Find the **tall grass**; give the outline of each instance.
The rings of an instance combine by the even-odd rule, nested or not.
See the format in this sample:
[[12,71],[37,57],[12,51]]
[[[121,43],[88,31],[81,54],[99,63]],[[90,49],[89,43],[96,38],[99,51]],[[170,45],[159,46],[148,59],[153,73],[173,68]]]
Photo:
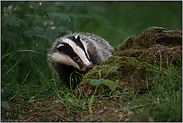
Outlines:
[[[148,121],[162,121],[166,122],[173,121],[179,122],[182,121],[182,62],[177,62],[176,66],[172,64],[173,57],[170,64],[167,56],[167,68],[164,70],[162,67],[162,62],[160,62],[160,66],[156,67],[159,68],[158,70],[152,69],[154,76],[153,78],[146,78],[147,83],[152,83],[152,87],[147,91],[149,92],[143,95],[138,98],[134,98],[130,106],[133,107],[138,105],[139,106],[140,104],[142,110],[138,109],[137,113],[139,114],[129,120],[130,121],[135,121],[143,114],[145,114],[147,119],[145,120]],[[159,50],[160,57],[160,61],[162,61],[161,55],[161,51]],[[157,45],[156,45],[158,49],[159,49]]]

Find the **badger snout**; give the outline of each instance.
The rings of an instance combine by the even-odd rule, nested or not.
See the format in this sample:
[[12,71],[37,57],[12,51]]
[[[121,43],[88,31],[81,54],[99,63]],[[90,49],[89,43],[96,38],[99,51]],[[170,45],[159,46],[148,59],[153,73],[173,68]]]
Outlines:
[[81,71],[86,71],[87,73],[88,70],[92,69],[94,65],[93,64],[93,63],[88,64],[90,65],[84,65],[81,69]]
[[88,69],[92,69],[93,67],[93,63],[91,63],[88,67]]

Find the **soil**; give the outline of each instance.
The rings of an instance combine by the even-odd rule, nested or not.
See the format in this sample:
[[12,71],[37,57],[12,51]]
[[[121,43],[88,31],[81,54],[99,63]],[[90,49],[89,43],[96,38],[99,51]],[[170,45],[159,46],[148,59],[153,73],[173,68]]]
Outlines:
[[[181,62],[182,56],[182,30],[168,30],[164,28],[160,27],[152,27],[147,29],[137,36],[138,37],[132,36],[128,37],[117,47],[114,49],[113,56],[104,62],[100,66],[96,66],[85,75],[80,85],[76,88],[76,92],[82,94],[83,98],[90,96],[94,93],[96,86],[90,84],[90,80],[95,79],[99,79],[99,75],[94,69],[100,70],[101,70],[102,77],[105,76],[108,69],[113,66],[118,66],[117,73],[112,73],[108,75],[106,79],[113,80],[111,81],[117,82],[118,86],[120,86],[115,89],[121,94],[125,88],[129,88],[132,91],[138,91],[139,94],[144,94],[152,85],[151,81],[148,81],[149,85],[146,85],[146,77],[153,77],[154,75],[150,69],[158,69],[162,62],[162,69],[167,69],[167,63],[170,65],[172,62],[172,67],[176,66],[178,62]],[[25,105],[23,105],[24,113],[26,115],[18,116],[14,113],[13,115],[11,112],[15,112],[18,110],[20,102],[13,100],[10,102],[11,108],[6,110],[6,115],[10,116],[6,121],[32,122],[42,122],[47,121],[51,122],[62,121],[108,121],[108,122],[113,121],[117,122],[120,121],[126,121],[136,115],[136,109],[142,106],[140,105],[133,107],[128,112],[128,107],[123,107],[120,102],[120,100],[129,103],[132,97],[129,92],[127,89],[123,97],[119,96],[112,96],[108,99],[101,100],[101,99],[93,99],[92,109],[93,113],[91,115],[87,109],[83,109],[80,111],[76,110],[73,106],[70,110],[71,114],[68,114],[67,105],[64,105],[58,101],[56,103],[54,99],[35,100],[34,97],[27,101]],[[110,92],[109,87],[103,84],[101,84],[97,91],[98,93],[104,91],[103,93]],[[142,114],[134,121],[153,121],[151,118],[146,116],[146,114]],[[88,107],[88,101],[85,107]]]

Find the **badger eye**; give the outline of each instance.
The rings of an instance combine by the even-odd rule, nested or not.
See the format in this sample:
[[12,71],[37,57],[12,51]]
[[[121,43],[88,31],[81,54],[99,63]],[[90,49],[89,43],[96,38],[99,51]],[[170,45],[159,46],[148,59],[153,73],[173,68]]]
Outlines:
[[74,57],[74,61],[79,62],[81,60],[77,57]]
[[57,47],[55,48],[59,51],[61,51],[61,47]]

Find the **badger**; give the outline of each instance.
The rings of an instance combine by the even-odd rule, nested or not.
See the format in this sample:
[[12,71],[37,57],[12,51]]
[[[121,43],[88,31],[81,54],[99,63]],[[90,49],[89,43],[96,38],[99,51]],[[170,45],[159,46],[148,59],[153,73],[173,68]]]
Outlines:
[[65,36],[57,39],[52,45],[48,54],[47,53],[48,59],[48,61],[58,75],[59,79],[70,88],[74,89],[81,80],[82,79],[82,75],[88,72],[88,70],[92,69],[95,64],[99,65],[107,59],[112,56],[113,47],[105,40],[102,38],[96,35],[88,33],[73,33],[75,34],[67,35]]

